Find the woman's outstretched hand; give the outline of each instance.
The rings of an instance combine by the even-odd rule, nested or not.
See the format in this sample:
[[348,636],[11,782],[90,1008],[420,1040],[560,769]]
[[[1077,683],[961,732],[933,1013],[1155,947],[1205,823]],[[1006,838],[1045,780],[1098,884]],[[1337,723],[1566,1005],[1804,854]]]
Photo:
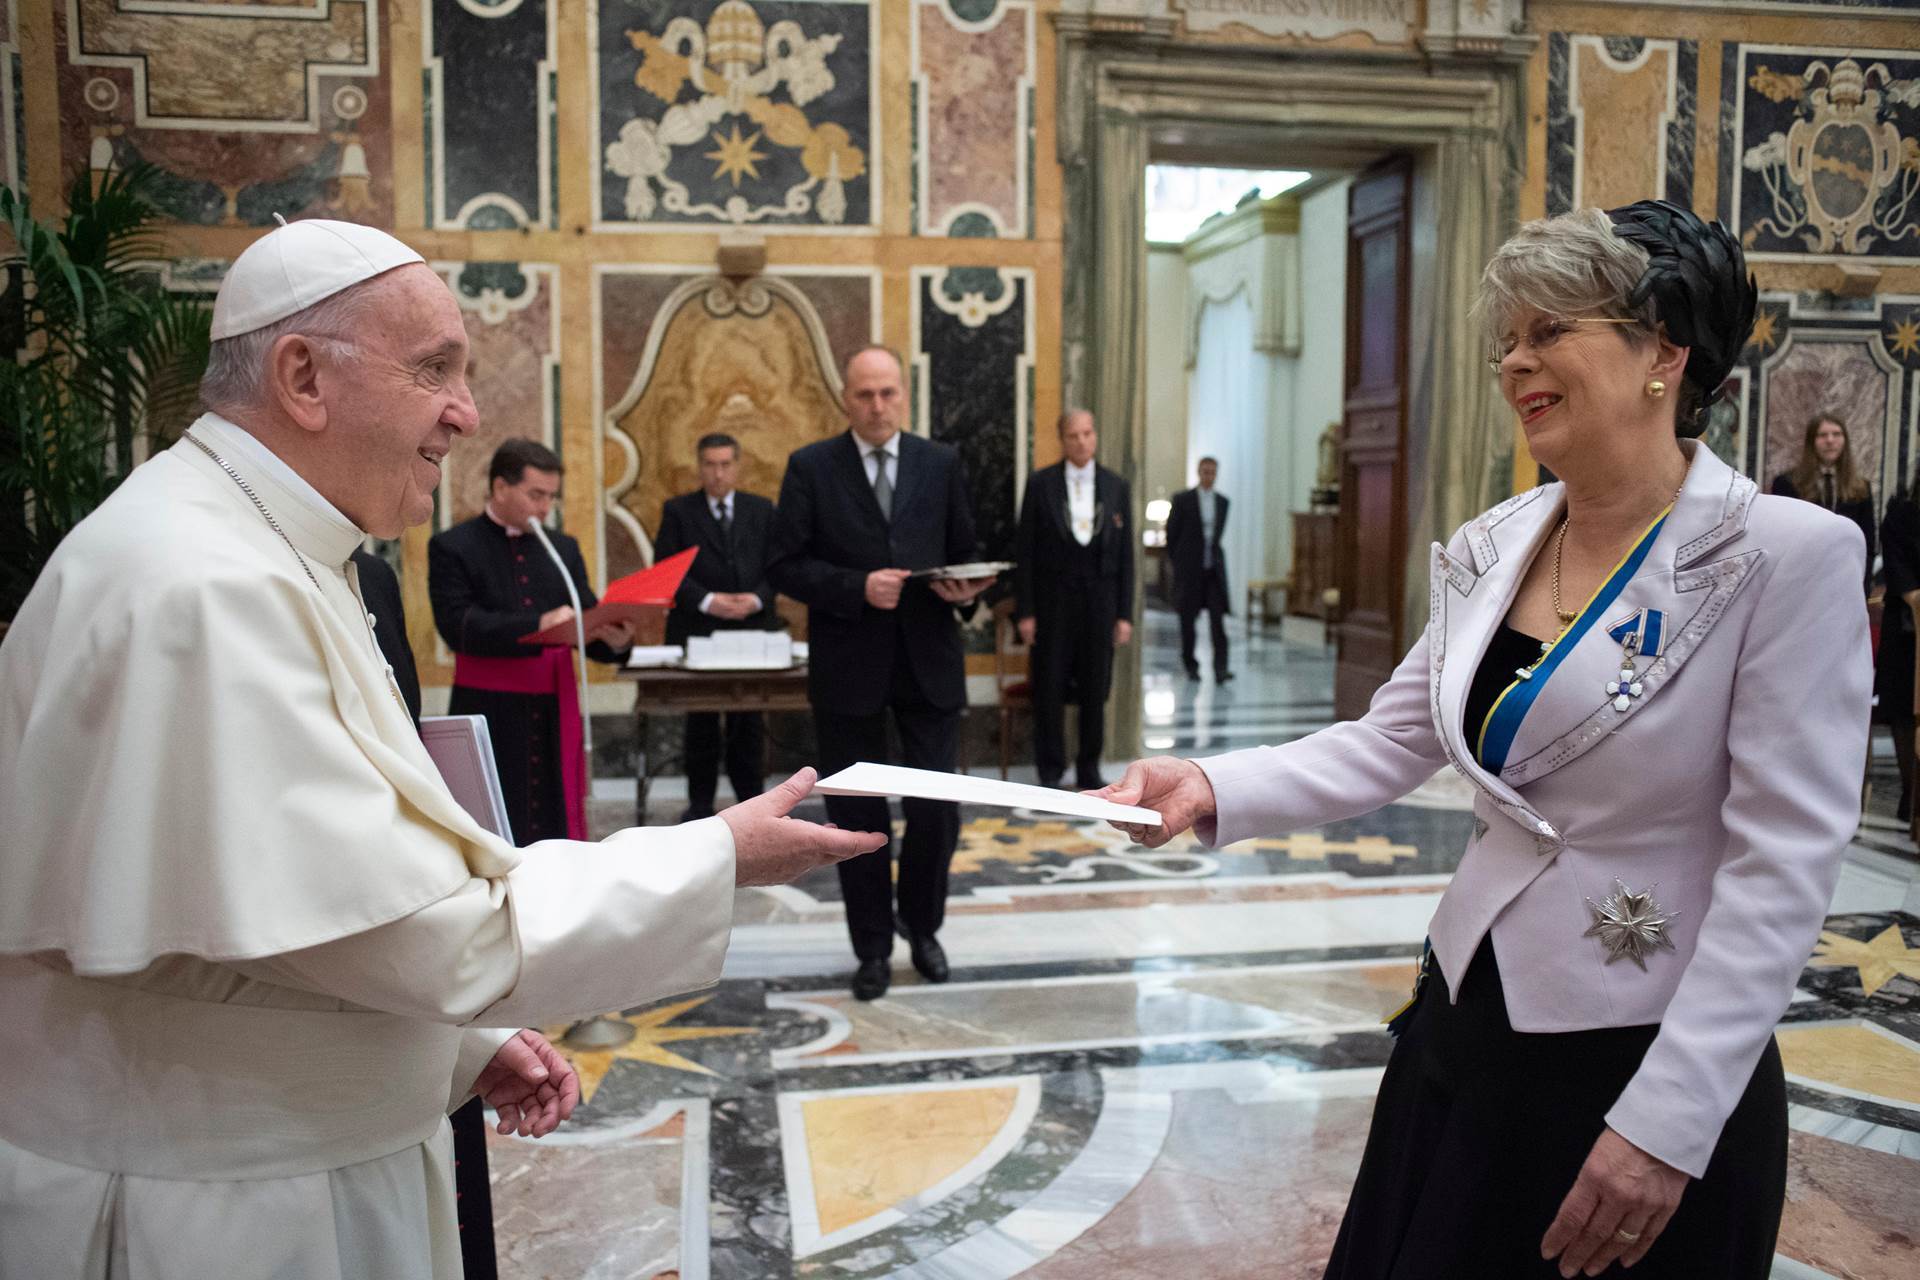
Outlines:
[[1147,848],[1157,848],[1191,826],[1203,841],[1211,843],[1215,827],[1215,799],[1211,783],[1199,766],[1191,761],[1172,757],[1153,757],[1130,763],[1120,781],[1086,794],[1115,803],[1144,807],[1160,812],[1164,823],[1158,827],[1118,822],[1111,824],[1131,839]]

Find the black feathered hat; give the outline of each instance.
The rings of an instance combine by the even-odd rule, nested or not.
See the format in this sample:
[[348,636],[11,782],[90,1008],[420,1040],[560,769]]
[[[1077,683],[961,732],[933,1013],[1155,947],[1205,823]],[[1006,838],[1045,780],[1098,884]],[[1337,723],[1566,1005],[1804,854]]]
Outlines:
[[[1645,200],[1607,211],[1617,235],[1647,251],[1650,263],[1627,301],[1636,309],[1650,298],[1671,342],[1690,349],[1684,377],[1700,391],[1702,409],[1713,402],[1747,341],[1756,316],[1758,286],[1748,272],[1739,242],[1720,222],[1705,222],[1689,210],[1665,200]],[[1680,423],[1681,435],[1697,434],[1698,423]]]

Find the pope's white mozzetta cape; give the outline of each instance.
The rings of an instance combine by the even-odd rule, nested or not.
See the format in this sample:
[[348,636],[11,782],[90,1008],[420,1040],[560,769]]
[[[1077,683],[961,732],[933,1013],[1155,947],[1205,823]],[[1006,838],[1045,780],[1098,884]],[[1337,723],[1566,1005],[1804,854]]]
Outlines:
[[717,981],[728,937],[734,876],[732,838],[722,820],[620,833],[599,844],[549,841],[516,851],[477,825],[448,794],[416,734],[375,644],[348,560],[362,533],[246,432],[210,414],[191,430],[247,480],[319,582],[217,463],[186,441],[142,466],[61,546],[0,648],[0,1021],[7,1029],[10,1086],[0,1092],[0,1280],[250,1275],[453,1279],[460,1274],[446,1117],[510,1030],[614,1010]]

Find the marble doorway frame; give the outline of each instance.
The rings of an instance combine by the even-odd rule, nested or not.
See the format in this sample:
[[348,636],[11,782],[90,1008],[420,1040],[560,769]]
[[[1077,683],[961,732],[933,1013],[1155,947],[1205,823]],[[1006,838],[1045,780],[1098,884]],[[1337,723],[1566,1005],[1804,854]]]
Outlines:
[[[1484,261],[1517,223],[1525,167],[1527,38],[1485,55],[1427,49],[1367,55],[1306,49],[1250,49],[1178,41],[1171,24],[1148,19],[1119,24],[1075,14],[1055,14],[1059,67],[1057,147],[1065,184],[1062,343],[1063,403],[1091,408],[1101,425],[1103,462],[1130,478],[1137,498],[1145,450],[1145,167],[1153,159],[1354,169],[1385,154],[1404,153],[1414,158],[1415,216],[1409,362],[1409,579],[1405,586],[1408,619],[1425,617],[1424,549],[1505,494],[1510,481],[1511,424],[1465,318]],[[1141,729],[1140,650],[1133,645],[1116,653],[1107,739],[1113,754],[1138,755]]]

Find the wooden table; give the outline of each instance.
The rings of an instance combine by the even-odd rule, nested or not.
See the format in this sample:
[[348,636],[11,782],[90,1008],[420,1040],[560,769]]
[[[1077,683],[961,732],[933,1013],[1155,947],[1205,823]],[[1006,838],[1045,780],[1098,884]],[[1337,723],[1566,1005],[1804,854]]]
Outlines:
[[649,716],[679,716],[692,712],[778,712],[811,710],[807,695],[807,669],[804,664],[780,670],[689,670],[681,668],[621,668],[617,676],[636,685],[636,823],[645,825],[647,797],[655,767],[648,740]]

